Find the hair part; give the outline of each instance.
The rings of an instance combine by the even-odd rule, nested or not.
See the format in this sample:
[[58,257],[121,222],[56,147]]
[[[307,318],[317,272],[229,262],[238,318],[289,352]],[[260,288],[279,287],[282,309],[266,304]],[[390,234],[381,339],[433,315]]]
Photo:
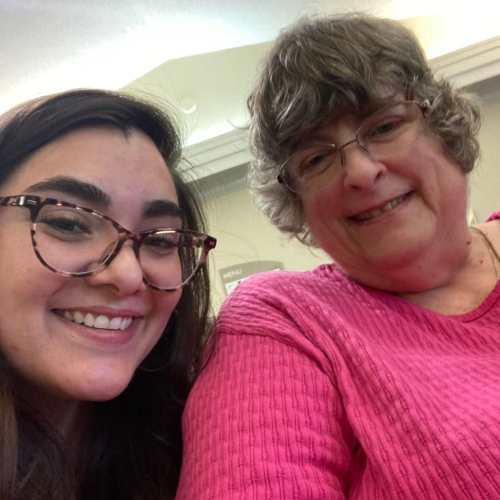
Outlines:
[[250,142],[255,159],[249,171],[249,180],[258,205],[279,229],[310,245],[315,244],[305,221],[300,198],[286,190],[276,179],[280,168],[290,155],[302,137],[313,130],[346,114],[359,114],[387,93],[407,95],[420,102],[427,100],[432,104],[426,115],[428,124],[433,133],[440,138],[450,156],[464,173],[471,172],[479,155],[479,146],[476,138],[480,122],[479,109],[466,94],[453,88],[447,81],[434,78],[421,47],[412,32],[396,21],[360,14],[337,16],[305,17],[281,33],[265,61],[259,78],[247,102],[250,115]]

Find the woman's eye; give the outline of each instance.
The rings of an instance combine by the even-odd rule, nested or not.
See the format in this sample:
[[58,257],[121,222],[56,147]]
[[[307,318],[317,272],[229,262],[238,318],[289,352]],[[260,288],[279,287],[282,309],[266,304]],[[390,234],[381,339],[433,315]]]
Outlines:
[[160,237],[149,237],[144,241],[143,246],[150,251],[157,253],[167,253],[178,248],[178,242],[172,238]]
[[329,150],[319,151],[307,156],[300,161],[299,167],[297,172],[299,176],[304,176],[313,175],[317,173],[320,173],[333,164],[335,157],[335,150],[331,149]]
[[368,129],[366,136],[369,139],[376,139],[380,138],[382,139],[389,136],[394,133],[398,131],[404,123],[404,121],[398,118],[394,118],[392,119],[388,119],[384,121],[378,123]]
[[83,221],[75,219],[64,217],[47,217],[42,220],[38,221],[41,223],[49,227],[51,230],[63,233],[74,234],[90,234],[91,230]]

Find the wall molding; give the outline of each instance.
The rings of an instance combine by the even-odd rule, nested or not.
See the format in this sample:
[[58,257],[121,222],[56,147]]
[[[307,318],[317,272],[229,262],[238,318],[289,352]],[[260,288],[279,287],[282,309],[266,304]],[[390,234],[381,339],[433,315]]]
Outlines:
[[437,75],[444,77],[450,80],[455,86],[462,87],[468,86],[491,78],[500,75],[500,37],[496,37],[469,46],[430,60],[430,66]]
[[188,181],[202,179],[219,173],[248,163],[252,157],[248,145],[248,135],[247,130],[236,129],[231,131],[193,145],[184,148],[184,158],[181,162],[180,169],[186,177]]

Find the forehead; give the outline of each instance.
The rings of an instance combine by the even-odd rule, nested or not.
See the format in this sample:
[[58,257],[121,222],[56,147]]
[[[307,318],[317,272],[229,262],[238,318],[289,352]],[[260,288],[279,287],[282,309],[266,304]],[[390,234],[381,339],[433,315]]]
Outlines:
[[375,117],[381,111],[393,104],[402,99],[398,94],[391,94],[388,93],[379,95],[373,97],[365,103],[359,109],[352,106],[341,106],[333,113],[329,114],[315,126],[300,135],[298,139],[295,143],[295,150],[301,150],[317,143],[331,142],[334,139],[332,135],[348,133],[352,134],[356,132],[366,119],[368,122],[372,116]]
[[31,185],[53,177],[70,176],[87,183],[94,184],[109,195],[114,200],[127,195],[134,198],[168,199],[177,202],[177,195],[174,183],[168,167],[160,153],[150,138],[138,130],[132,130],[126,134],[119,130],[108,127],[93,127],[73,131],[55,140],[39,149],[20,165],[14,173],[0,188],[3,194],[15,194],[24,190]]

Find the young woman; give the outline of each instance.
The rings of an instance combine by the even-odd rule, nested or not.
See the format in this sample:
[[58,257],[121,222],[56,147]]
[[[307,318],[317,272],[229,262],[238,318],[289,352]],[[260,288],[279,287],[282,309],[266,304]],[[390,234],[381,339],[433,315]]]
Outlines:
[[209,295],[205,260],[216,239],[204,234],[199,206],[176,170],[180,154],[178,134],[170,118],[153,106],[119,94],[96,90],[78,90],[44,98],[16,108],[3,117],[0,128],[0,300],[4,312],[0,321],[0,492],[1,500],[167,499],[175,496],[182,449],[180,418],[185,400],[198,365],[198,357],[206,334]]

